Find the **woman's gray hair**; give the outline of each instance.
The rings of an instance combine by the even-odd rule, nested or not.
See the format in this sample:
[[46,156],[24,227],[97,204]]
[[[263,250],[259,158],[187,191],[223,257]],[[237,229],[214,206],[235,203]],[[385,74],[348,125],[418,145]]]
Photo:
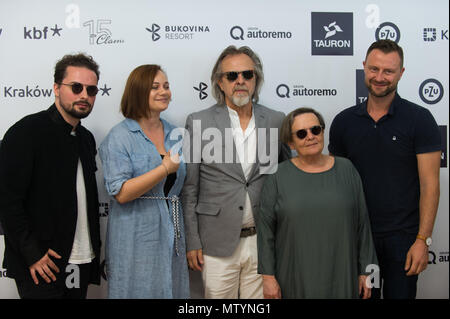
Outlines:
[[323,130],[325,129],[325,122],[323,116],[317,111],[311,108],[305,107],[300,107],[289,113],[284,119],[282,123],[280,134],[280,138],[283,143],[287,144],[293,141],[292,134],[292,126],[294,122],[295,117],[299,115],[307,113],[311,113],[315,115],[318,119],[319,123]]
[[243,46],[237,49],[235,45],[230,45],[223,51],[216,62],[211,75],[212,93],[213,97],[217,100],[218,104],[225,104],[225,96],[218,83],[223,75],[222,66],[222,62],[227,56],[231,55],[235,55],[244,54],[250,57],[254,64],[254,70],[256,77],[256,81],[255,90],[252,99],[256,104],[259,99],[259,95],[260,89],[264,80],[263,69],[262,64],[259,58],[256,53],[251,50],[248,46]]

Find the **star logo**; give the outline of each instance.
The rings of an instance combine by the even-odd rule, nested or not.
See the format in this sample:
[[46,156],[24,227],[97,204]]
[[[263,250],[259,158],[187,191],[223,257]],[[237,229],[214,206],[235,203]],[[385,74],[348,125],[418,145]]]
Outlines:
[[106,95],[105,94],[109,96],[110,96],[109,92],[111,89],[112,88],[107,88],[107,87],[106,83],[103,88],[99,88],[100,91],[102,91],[102,96]]
[[58,28],[57,24],[56,23],[54,28],[51,28],[49,29],[53,31],[53,35],[51,36],[59,35],[57,36],[61,36],[60,32],[62,29],[63,28]]

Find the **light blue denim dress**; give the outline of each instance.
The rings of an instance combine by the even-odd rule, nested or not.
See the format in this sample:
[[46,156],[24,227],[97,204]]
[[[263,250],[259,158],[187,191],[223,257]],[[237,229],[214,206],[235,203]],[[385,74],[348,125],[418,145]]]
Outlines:
[[[159,166],[162,162],[160,155],[151,140],[145,135],[137,122],[131,119],[126,119],[113,127],[100,146],[99,153],[102,163],[106,190],[112,197],[106,237],[106,265],[108,281],[108,298],[189,298],[189,280],[185,244],[184,223],[181,202],[178,202],[179,217],[174,223],[173,202],[169,200],[169,209],[165,199],[138,199],[120,205],[113,196],[119,193],[123,183],[130,179],[141,175]],[[167,197],[178,196],[182,188],[186,173],[185,163],[182,158],[175,182]],[[166,150],[170,150],[174,145],[180,145],[182,138],[181,133],[175,141],[169,138],[170,134],[176,127],[161,118],[164,128],[164,142]],[[164,179],[142,197],[164,197]],[[175,240],[177,228],[180,232]],[[182,147],[178,147],[180,155]]]

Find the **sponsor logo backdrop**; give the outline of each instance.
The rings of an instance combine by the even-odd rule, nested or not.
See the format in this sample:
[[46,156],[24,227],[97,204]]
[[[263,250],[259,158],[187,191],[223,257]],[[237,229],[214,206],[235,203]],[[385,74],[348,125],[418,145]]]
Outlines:
[[[449,221],[447,146],[449,101],[448,96],[448,36],[448,0],[437,0],[430,2],[401,0],[397,1],[379,0],[371,4],[355,0],[340,2],[330,0],[314,1],[289,0],[277,2],[251,0],[245,2],[234,0],[223,2],[201,0],[194,2],[178,0],[167,3],[150,0],[136,0],[131,2],[50,0],[44,1],[6,0],[0,2],[0,134],[0,141],[8,128],[25,115],[48,108],[54,99],[52,89],[54,63],[66,53],[82,51],[93,56],[101,68],[100,89],[93,113],[82,123],[94,133],[98,145],[102,141],[112,126],[122,120],[119,105],[127,77],[137,65],[151,63],[161,64],[168,75],[174,99],[162,117],[183,128],[187,114],[208,107],[215,102],[211,95],[210,72],[219,53],[229,44],[250,46],[261,56],[265,73],[265,80],[260,97],[262,104],[287,113],[299,106],[309,106],[318,109],[324,116],[328,127],[339,111],[367,98],[362,67],[367,48],[377,38],[388,38],[398,42],[404,48],[406,70],[399,85],[399,92],[403,97],[429,109],[442,129],[443,147],[441,170],[441,199],[430,252],[430,266],[419,278],[417,298],[449,298],[449,269],[448,265]],[[104,189],[100,160],[97,177],[100,193],[100,213],[103,241],[105,237],[110,200]],[[0,298],[18,298],[14,281],[5,277],[7,271],[0,267]],[[88,298],[105,298],[107,281],[103,278],[101,287],[91,286]],[[201,281],[198,273],[191,273],[192,297],[201,297]],[[3,259],[4,242],[0,226],[0,264]],[[325,141],[328,145],[328,128]]]

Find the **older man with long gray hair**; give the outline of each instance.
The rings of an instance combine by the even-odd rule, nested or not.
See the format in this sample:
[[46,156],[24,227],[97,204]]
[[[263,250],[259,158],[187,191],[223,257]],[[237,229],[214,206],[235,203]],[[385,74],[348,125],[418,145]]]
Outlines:
[[[254,220],[254,212],[259,202],[259,196],[266,174],[274,172],[274,163],[267,163],[268,158],[275,159],[275,164],[289,157],[290,153],[287,147],[281,144],[278,137],[284,114],[258,104],[259,92],[263,82],[263,69],[259,57],[248,47],[229,46],[220,55],[213,69],[211,77],[213,95],[218,103],[206,109],[189,115],[186,122],[187,137],[187,174],[182,196],[185,219],[188,264],[191,269],[202,271],[202,275],[206,298],[263,298],[262,277],[257,272],[257,261],[256,232]],[[215,141],[202,140],[211,133],[218,133]],[[220,146],[211,148],[213,141]]]

